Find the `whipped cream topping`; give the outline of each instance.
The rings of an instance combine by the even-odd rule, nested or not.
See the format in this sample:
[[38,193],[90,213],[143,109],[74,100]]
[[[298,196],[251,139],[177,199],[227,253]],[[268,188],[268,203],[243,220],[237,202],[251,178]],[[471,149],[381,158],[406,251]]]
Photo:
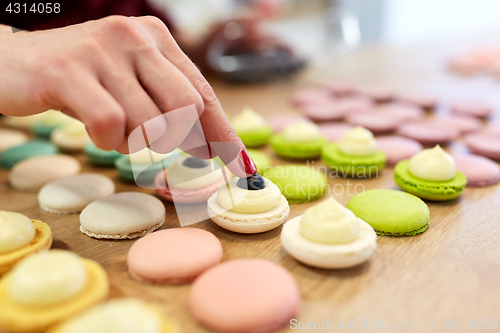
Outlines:
[[319,127],[315,124],[309,121],[305,120],[300,120],[296,122],[289,125],[283,130],[282,134],[285,140],[289,142],[296,143],[302,143],[314,141],[321,137],[321,132]]
[[300,224],[300,232],[302,236],[316,243],[331,244],[342,244],[352,242],[358,238],[360,231],[360,225],[359,221],[352,211],[343,206],[333,198],[330,197],[320,203],[307,209],[301,219]]
[[21,248],[29,244],[34,239],[36,232],[34,225],[30,219],[24,215],[17,213],[5,211],[0,211],[0,254],[7,253]]
[[231,123],[236,132],[247,132],[261,129],[267,126],[267,123],[264,117],[256,112],[250,107],[245,107],[241,113],[232,118]]
[[438,145],[431,149],[425,149],[410,158],[408,166],[410,173],[416,177],[426,180],[433,181],[449,181],[455,177],[457,170],[455,162],[451,156],[447,153]]
[[86,286],[88,279],[88,273],[81,258],[75,254],[68,251],[58,250],[51,250],[32,255],[26,258],[13,268],[10,278],[10,282],[8,286],[8,295],[12,301],[19,304],[31,306],[49,306],[63,302],[73,297],[82,291]]
[[338,142],[338,147],[344,154],[360,156],[366,156],[374,154],[376,152],[377,146],[376,141],[371,131],[368,130],[360,126],[356,126],[356,127],[347,132]]

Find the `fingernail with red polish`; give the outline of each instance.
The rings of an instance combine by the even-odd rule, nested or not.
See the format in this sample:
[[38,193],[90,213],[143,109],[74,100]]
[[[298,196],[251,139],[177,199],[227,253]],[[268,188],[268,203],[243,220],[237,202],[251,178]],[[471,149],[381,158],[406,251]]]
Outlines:
[[240,166],[244,169],[247,175],[252,175],[256,173],[257,173],[257,168],[254,162],[247,151],[245,150],[240,151],[240,152],[238,161]]

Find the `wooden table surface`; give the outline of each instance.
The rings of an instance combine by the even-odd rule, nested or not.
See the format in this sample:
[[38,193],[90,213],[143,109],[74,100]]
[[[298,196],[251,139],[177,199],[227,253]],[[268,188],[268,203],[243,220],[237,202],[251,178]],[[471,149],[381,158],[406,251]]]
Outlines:
[[[241,258],[263,258],[283,266],[291,272],[299,284],[302,297],[301,307],[297,320],[304,323],[325,320],[333,326],[355,329],[350,324],[356,323],[359,332],[385,331],[390,324],[393,332],[399,326],[406,326],[408,332],[437,331],[429,329],[429,323],[439,327],[439,332],[448,330],[445,326],[447,319],[451,329],[456,322],[459,331],[472,331],[469,325],[473,319],[473,325],[500,320],[500,186],[482,188],[467,188],[460,199],[442,203],[428,202],[431,214],[430,228],[424,233],[414,237],[378,237],[378,248],[370,261],[358,267],[340,271],[316,269],[300,264],[285,253],[279,241],[280,228],[261,234],[249,235],[236,234],[220,228],[209,220],[193,226],[211,231],[221,240],[224,251],[223,261]],[[293,89],[309,86],[323,78],[349,79],[359,83],[387,85],[405,91],[425,89],[438,94],[445,100],[470,94],[497,103],[499,83],[489,77],[462,79],[443,72],[443,61],[450,52],[464,47],[435,44],[422,47],[404,48],[369,47],[348,55],[332,57],[328,67],[315,66],[291,81],[255,86],[238,86],[214,81],[214,88],[227,112],[234,115],[247,104],[264,114],[295,112],[287,102],[287,97]],[[0,170],[0,209],[19,212],[43,221],[51,226],[54,238],[53,248],[68,249],[100,263],[108,273],[111,284],[111,297],[133,296],[160,304],[166,314],[177,318],[186,333],[209,332],[194,320],[188,309],[187,302],[190,285],[155,286],[139,283],[129,277],[126,266],[126,254],[133,241],[108,241],[89,238],[79,231],[79,214],[63,215],[47,213],[38,206],[37,193],[18,192],[7,185],[8,172]],[[330,189],[337,184],[335,198],[345,205],[353,194],[348,191],[347,183],[360,184],[366,189],[381,188],[396,188],[392,168],[386,168],[378,179],[364,180],[329,179]],[[105,174],[115,181],[118,191],[137,191],[152,192],[121,181],[114,169],[98,168],[90,166],[83,155],[76,155],[82,163],[83,170]],[[165,203],[168,217],[163,228],[180,227],[173,204]],[[290,218],[302,214],[311,204],[291,205]],[[274,156],[268,146],[262,150],[269,153],[275,165],[289,163]],[[464,147],[456,142],[450,149],[463,152]],[[283,332],[296,330],[286,327]],[[317,328],[308,332],[324,331]],[[319,160],[314,165],[323,165]]]

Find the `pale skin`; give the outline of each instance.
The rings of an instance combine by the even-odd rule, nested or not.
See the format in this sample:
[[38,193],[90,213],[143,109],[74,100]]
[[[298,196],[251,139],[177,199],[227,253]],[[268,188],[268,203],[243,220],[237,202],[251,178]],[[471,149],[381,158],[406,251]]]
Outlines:
[[[0,113],[13,116],[24,116],[39,113],[49,109],[56,109],[82,121],[85,125],[94,143],[102,149],[128,153],[128,135],[136,128],[147,121],[170,111],[190,105],[195,105],[205,137],[208,142],[230,142],[244,150],[244,146],[229,123],[212,88],[194,64],[182,51],[163,22],[154,17],[135,17],[111,16],[106,18],[54,30],[13,33],[10,27],[0,25]],[[229,168],[238,175],[244,176],[236,165]],[[184,122],[180,126],[192,128],[193,124]]]

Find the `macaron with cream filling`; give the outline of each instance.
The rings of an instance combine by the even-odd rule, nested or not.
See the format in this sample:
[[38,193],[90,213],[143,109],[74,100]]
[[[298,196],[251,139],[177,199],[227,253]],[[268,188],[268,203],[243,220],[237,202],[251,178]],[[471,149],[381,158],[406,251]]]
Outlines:
[[75,119],[71,119],[53,131],[50,136],[51,141],[63,150],[72,151],[79,151],[83,150],[86,145],[91,142],[91,140],[87,132],[85,125],[81,122]]
[[52,235],[50,227],[46,224],[37,220],[33,220],[22,214],[8,211],[0,211],[0,275],[8,271],[18,262],[27,256],[41,251],[49,249],[52,243]]
[[321,131],[317,125],[309,121],[304,120],[300,120],[287,126],[281,133],[273,135],[270,140],[272,147],[276,154],[282,157],[292,159],[314,159],[320,156],[322,146],[326,142],[326,138],[322,135]]
[[347,132],[338,142],[325,144],[323,147],[321,156],[324,163],[334,172],[340,177],[370,178],[378,175],[386,163],[386,157],[385,153],[378,149],[376,141],[372,133],[363,127],[358,126]]
[[185,155],[176,160],[167,170],[159,172],[155,179],[155,187],[158,195],[170,202],[179,203],[191,203],[206,202],[210,196],[216,192],[225,183],[225,179],[231,179],[230,173],[216,161],[201,159],[187,155]]
[[68,251],[58,250],[50,250],[30,256],[16,265],[12,271],[0,280],[0,330],[16,333],[41,332],[58,323],[96,304],[106,298],[109,292],[109,285],[106,273],[98,264],[93,261],[81,258],[75,254]]
[[171,318],[168,318],[164,316],[160,307],[134,298],[121,298],[111,300],[96,306],[59,325],[50,329],[47,333],[144,333],[180,333],[181,331],[177,322]]
[[355,216],[355,214],[330,197],[320,203],[307,209],[303,215],[293,218],[284,224],[281,234],[281,241],[284,249],[297,260],[305,264],[315,267],[329,269],[337,269],[353,267],[367,261],[372,255],[376,247],[376,233],[369,224]]
[[245,146],[251,148],[261,146],[267,143],[272,134],[273,130],[271,126],[267,122],[264,117],[256,112],[251,107],[245,107],[241,113],[231,118],[230,122],[233,127]]
[[439,201],[451,200],[458,197],[463,191],[467,183],[467,178],[462,172],[458,171],[454,159],[438,145],[431,149],[425,149],[415,155],[408,160],[404,160],[398,163],[394,170],[394,178],[396,182],[402,189],[419,197],[425,199]]
[[282,224],[288,216],[290,211],[287,200],[281,193],[279,188],[268,179],[263,177],[258,174],[245,178],[233,178],[228,183],[221,186],[218,191],[209,198],[207,208],[209,217],[218,225],[228,230],[241,233],[258,233],[267,231],[275,228]]

